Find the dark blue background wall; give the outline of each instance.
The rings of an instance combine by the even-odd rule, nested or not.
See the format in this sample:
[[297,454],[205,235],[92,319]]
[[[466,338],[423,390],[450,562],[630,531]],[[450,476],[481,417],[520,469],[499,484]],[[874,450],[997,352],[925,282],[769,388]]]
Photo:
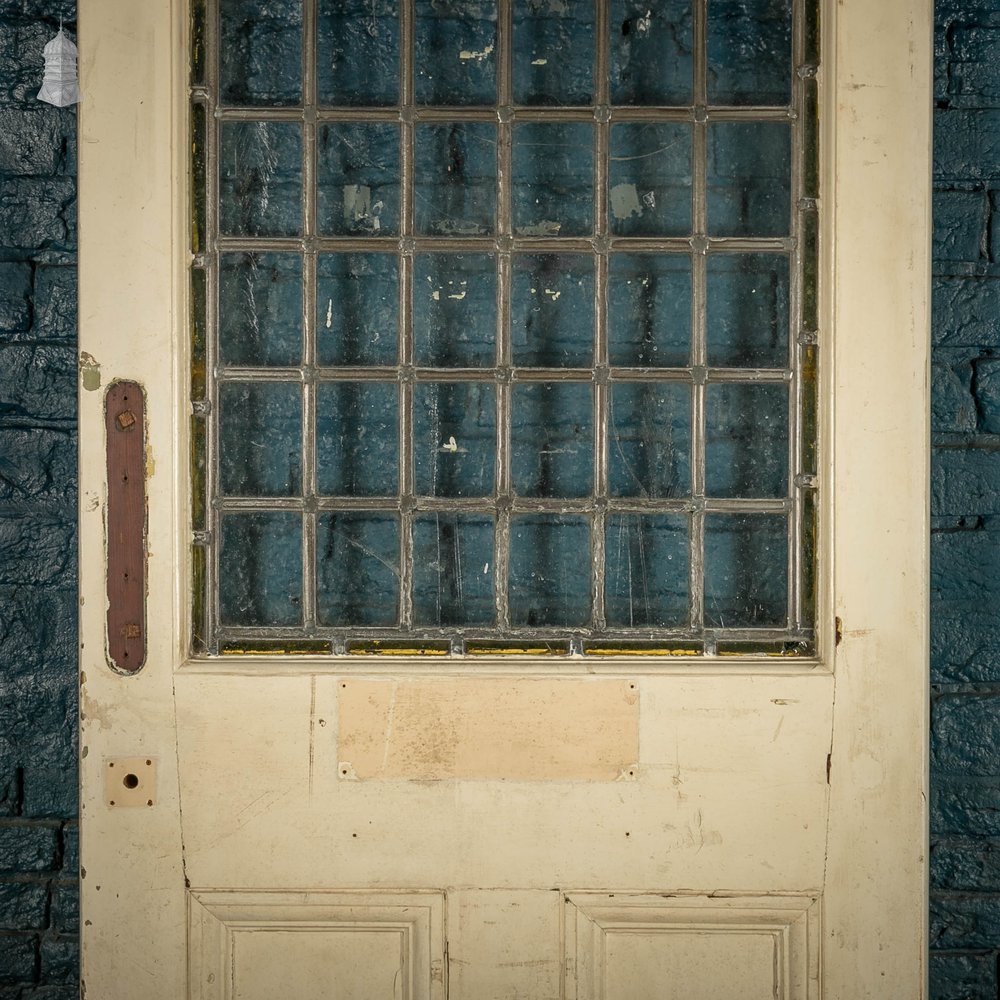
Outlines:
[[[75,29],[73,0],[0,0],[0,1000],[61,1000],[76,995],[77,953],[76,695],[75,402],[75,110],[50,108],[35,101],[43,46],[65,16],[67,29]],[[1000,334],[1000,0],[937,0],[934,281],[932,681],[932,996],[937,1000],[997,1000],[1000,947]]]
[[77,995],[78,945],[76,742],[76,458],[75,109],[58,109],[36,102],[43,45],[57,31],[61,14],[73,30],[74,3],[0,0],[0,1000],[63,1000]]

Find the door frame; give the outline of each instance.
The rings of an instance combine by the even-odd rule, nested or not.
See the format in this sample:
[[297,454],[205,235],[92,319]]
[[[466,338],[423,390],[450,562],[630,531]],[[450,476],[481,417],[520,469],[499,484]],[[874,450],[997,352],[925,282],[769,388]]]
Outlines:
[[[927,916],[928,486],[932,0],[843,0],[824,4],[821,132],[822,172],[821,327],[833,335],[822,355],[820,654],[815,660],[787,665],[757,660],[599,665],[605,672],[667,670],[696,676],[754,672],[834,674],[835,708],[829,763],[828,855],[822,924],[824,996],[835,997],[925,997]],[[81,723],[81,802],[83,833],[83,978],[93,996],[163,995],[184,996],[184,954],[156,942],[175,939],[186,913],[177,765],[173,744],[175,669],[275,673],[280,667],[263,656],[241,665],[188,660],[187,422],[188,260],[187,18],[184,0],[132,5],[117,0],[80,0],[80,332],[81,365],[87,374],[80,393]],[[112,672],[105,660],[105,456],[103,398],[109,382],[134,378],[145,386],[147,408],[148,546],[148,616],[173,625],[150,633],[145,669],[133,677]],[[107,809],[105,763],[115,755],[155,760],[155,808]],[[367,662],[296,659],[296,672],[387,672]],[[489,672],[552,673],[550,664],[483,663]],[[390,668],[442,672],[462,668],[416,662]],[[569,672],[593,672],[594,666],[578,662]]]

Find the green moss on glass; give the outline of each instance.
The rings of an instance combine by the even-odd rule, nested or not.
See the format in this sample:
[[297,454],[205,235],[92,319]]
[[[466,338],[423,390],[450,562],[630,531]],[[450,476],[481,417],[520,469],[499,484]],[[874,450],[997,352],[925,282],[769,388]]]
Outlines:
[[191,60],[190,73],[190,83],[192,87],[204,86],[206,82],[206,40],[205,35],[206,13],[204,0],[190,0],[190,56]]
[[205,615],[205,577],[206,551],[203,546],[194,545],[191,552],[191,580],[192,602],[191,637],[191,652],[196,655],[205,653],[207,649],[206,640]]
[[814,331],[818,329],[818,246],[819,242],[818,227],[818,214],[814,211],[804,211],[802,215],[802,246],[801,250],[803,274],[802,293],[802,325],[805,330]]
[[206,244],[206,196],[207,142],[206,109],[202,104],[192,104],[190,119],[191,138],[191,251],[196,254],[204,251]]
[[818,87],[816,79],[808,79],[804,83],[803,113],[802,117],[804,148],[803,177],[803,195],[808,198],[818,198],[820,194],[819,161],[819,126]]
[[206,426],[204,418],[199,416],[192,416],[190,424],[191,435],[190,448],[191,505],[192,529],[196,531],[206,530]]

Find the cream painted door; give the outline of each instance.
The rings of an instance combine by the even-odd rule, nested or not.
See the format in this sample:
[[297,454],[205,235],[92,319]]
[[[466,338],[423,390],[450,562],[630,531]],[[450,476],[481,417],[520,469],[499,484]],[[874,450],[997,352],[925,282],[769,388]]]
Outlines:
[[[183,1],[81,0],[80,264],[81,412],[83,979],[91,999],[464,998],[471,1000],[798,998],[908,1000],[925,995],[927,377],[931,4],[926,0],[843,0],[825,5],[823,90],[823,369],[819,655],[805,662],[756,659],[523,661],[308,658],[192,659],[188,654],[186,322],[187,240],[186,16]],[[106,662],[105,390],[116,378],[139,381],[146,393],[148,505],[147,658],[142,672],[125,677]]]

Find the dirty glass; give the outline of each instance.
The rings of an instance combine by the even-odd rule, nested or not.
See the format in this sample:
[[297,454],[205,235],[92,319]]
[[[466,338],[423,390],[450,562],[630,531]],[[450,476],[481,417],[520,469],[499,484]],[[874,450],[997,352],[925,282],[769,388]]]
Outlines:
[[191,379],[193,647],[197,653],[277,651],[341,654],[617,656],[738,655],[813,648],[817,535],[819,272],[818,35],[813,0],[201,0],[192,14]]

